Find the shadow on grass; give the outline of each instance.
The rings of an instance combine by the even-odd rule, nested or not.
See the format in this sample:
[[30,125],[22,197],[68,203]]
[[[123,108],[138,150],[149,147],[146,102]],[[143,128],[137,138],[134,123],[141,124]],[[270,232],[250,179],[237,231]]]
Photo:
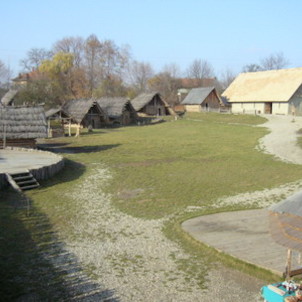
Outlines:
[[40,144],[38,149],[49,151],[56,153],[70,154],[81,153],[87,153],[98,152],[108,150],[120,146],[120,144],[107,145],[89,146],[69,146],[71,147],[65,146],[67,147],[62,146],[62,144]]
[[106,289],[92,280],[83,270],[78,262],[76,256],[66,250],[65,243],[59,239],[48,218],[45,214],[40,212],[33,205],[27,212],[25,198],[12,190],[0,191],[0,269],[1,273],[0,278],[0,301],[106,301],[116,302],[121,301],[115,295],[114,289]]

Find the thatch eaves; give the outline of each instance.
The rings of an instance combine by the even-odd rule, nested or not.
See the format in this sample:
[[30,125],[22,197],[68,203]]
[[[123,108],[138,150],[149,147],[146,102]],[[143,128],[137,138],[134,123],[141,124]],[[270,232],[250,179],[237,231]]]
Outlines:
[[216,91],[215,87],[201,87],[199,88],[195,88],[191,89],[189,93],[181,103],[183,105],[201,105],[203,102],[209,95],[213,90],[221,104],[221,101]]
[[[148,104],[156,95],[160,96],[161,95],[157,92],[151,92],[149,93],[143,93],[139,95],[131,101],[131,103],[135,110],[138,111],[140,110]],[[165,101],[164,103],[166,104]]]
[[7,107],[0,107],[0,138],[3,140],[4,136],[8,139],[28,139],[43,138],[47,137],[47,125],[45,117],[44,109],[42,106],[34,107],[19,107],[9,106]]
[[15,96],[17,95],[18,91],[19,90],[14,89],[10,89],[2,98],[0,102],[0,105],[5,106],[10,106],[13,101]]
[[93,106],[95,105],[98,107],[99,111],[105,115],[103,111],[96,101],[96,100],[92,98],[90,99],[77,99],[68,101],[62,105],[62,111],[68,116],[73,119],[76,123],[81,123],[86,115]]
[[302,68],[292,68],[290,69],[272,70],[268,71],[244,73],[239,74],[226,90],[223,92],[222,96],[226,97],[230,103],[235,102],[288,102],[293,95],[302,84]]
[[107,115],[108,117],[112,118],[116,118],[121,116],[126,108],[132,108],[134,113],[135,112],[136,112],[131,103],[129,99],[124,97],[103,97],[99,99],[97,99],[97,102],[102,109]]

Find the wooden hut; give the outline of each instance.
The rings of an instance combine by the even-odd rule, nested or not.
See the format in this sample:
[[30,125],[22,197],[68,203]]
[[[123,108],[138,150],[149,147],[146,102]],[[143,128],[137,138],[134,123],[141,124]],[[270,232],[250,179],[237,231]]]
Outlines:
[[36,148],[36,138],[43,138],[47,137],[47,125],[45,117],[44,109],[42,106],[32,107],[19,107],[10,106],[6,107],[0,107],[0,148],[4,148],[8,146],[13,147]]
[[219,111],[222,105],[222,102],[215,88],[216,87],[202,87],[198,88],[193,88],[181,103],[185,108],[185,111],[190,112],[214,111]]
[[100,128],[107,123],[107,116],[101,108],[95,99],[91,98],[92,99],[81,99],[71,100],[65,103],[62,107],[62,111],[66,116],[70,117],[72,123],[75,123],[85,128]]
[[103,97],[99,99],[97,99],[97,102],[103,111],[104,111],[108,118],[108,123],[111,125],[128,125],[136,122],[137,118],[137,114],[131,103],[129,99],[124,97]]
[[131,101],[132,106],[133,106],[137,113],[146,115],[151,116],[158,116],[173,115],[175,114],[173,110],[161,97],[159,93],[155,92],[150,92],[152,93],[143,93],[138,96]]

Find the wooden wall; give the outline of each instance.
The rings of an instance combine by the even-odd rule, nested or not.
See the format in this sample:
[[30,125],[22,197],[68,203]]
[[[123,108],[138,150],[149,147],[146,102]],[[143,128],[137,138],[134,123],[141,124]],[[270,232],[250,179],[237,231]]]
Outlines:
[[[6,147],[13,147],[28,148],[35,149],[36,147],[36,143],[35,139],[7,139],[6,142]],[[0,149],[3,149],[3,141],[4,140],[0,139]]]

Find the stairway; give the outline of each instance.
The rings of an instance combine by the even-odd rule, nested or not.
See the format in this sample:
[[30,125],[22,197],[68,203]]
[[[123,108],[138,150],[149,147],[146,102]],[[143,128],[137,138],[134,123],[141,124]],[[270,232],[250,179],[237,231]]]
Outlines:
[[14,189],[21,192],[25,190],[28,190],[33,189],[39,187],[39,184],[32,174],[29,172],[23,172],[19,173],[6,173],[7,180]]

